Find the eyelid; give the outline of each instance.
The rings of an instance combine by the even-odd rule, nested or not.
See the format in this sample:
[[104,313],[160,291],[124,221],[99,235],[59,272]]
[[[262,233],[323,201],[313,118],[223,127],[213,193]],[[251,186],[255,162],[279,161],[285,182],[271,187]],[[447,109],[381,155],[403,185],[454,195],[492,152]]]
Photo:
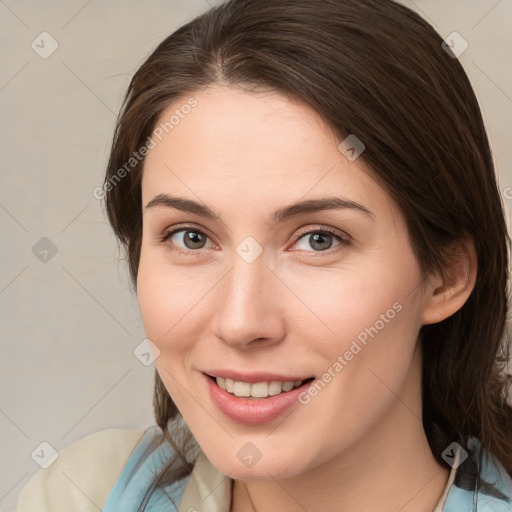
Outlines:
[[299,231],[294,237],[294,241],[296,241],[302,237],[303,235],[321,232],[332,234],[337,236],[341,239],[348,242],[350,240],[350,236],[346,233],[336,228],[330,226],[318,225],[312,229],[309,225],[303,229],[301,227]]

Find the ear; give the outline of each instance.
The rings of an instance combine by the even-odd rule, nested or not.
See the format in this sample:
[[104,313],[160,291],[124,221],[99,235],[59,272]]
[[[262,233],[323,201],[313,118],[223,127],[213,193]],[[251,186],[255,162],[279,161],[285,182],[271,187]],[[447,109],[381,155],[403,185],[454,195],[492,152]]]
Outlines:
[[452,248],[445,268],[444,277],[437,273],[429,277],[426,289],[428,294],[422,317],[422,325],[440,322],[453,314],[461,308],[467,300],[475,286],[477,271],[477,258],[473,240],[468,236],[457,241]]

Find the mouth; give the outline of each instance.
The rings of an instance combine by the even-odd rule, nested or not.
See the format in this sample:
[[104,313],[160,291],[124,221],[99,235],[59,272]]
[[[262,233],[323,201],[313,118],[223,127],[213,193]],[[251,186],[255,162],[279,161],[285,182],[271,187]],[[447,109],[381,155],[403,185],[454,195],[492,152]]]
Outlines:
[[230,420],[250,426],[262,425],[277,419],[288,410],[305,411],[299,407],[299,397],[309,386],[314,377],[302,379],[298,376],[280,376],[268,373],[248,374],[228,370],[214,371],[223,377],[203,373],[205,384],[212,401],[219,411]]
[[263,400],[275,396],[286,394],[313,381],[316,377],[310,377],[305,379],[281,381],[274,380],[255,382],[247,382],[204,374],[211,380],[221,389],[234,397],[243,398],[250,400]]

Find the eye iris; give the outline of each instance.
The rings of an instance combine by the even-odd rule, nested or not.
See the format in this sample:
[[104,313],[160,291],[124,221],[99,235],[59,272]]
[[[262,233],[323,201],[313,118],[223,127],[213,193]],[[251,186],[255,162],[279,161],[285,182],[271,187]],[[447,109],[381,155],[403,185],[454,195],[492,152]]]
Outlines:
[[202,248],[205,243],[205,236],[199,233],[192,231],[185,231],[184,238],[184,242],[188,249],[193,249]]
[[[326,234],[317,233],[317,234],[310,235],[310,243],[311,247],[319,250],[323,250],[328,249],[331,247],[332,243],[332,235]],[[328,241],[327,245],[325,245],[325,239],[329,240]],[[322,242],[323,240],[323,244],[322,246]],[[319,246],[317,245],[315,244],[319,244]]]

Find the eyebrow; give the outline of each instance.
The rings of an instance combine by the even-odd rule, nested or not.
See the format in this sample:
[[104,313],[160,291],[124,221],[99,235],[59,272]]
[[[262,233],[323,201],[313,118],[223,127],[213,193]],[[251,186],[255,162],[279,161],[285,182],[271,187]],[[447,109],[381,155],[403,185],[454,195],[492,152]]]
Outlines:
[[[271,219],[272,224],[276,224],[287,219],[299,216],[304,214],[313,213],[325,210],[336,210],[349,209],[361,212],[373,219],[374,219],[374,214],[364,206],[353,201],[339,197],[332,196],[322,198],[306,200],[283,207],[273,212]],[[208,207],[195,201],[179,197],[174,197],[167,194],[159,194],[152,199],[144,208],[148,209],[159,206],[170,208],[174,208],[182,211],[192,213],[211,220],[220,220],[220,217],[212,210]]]

